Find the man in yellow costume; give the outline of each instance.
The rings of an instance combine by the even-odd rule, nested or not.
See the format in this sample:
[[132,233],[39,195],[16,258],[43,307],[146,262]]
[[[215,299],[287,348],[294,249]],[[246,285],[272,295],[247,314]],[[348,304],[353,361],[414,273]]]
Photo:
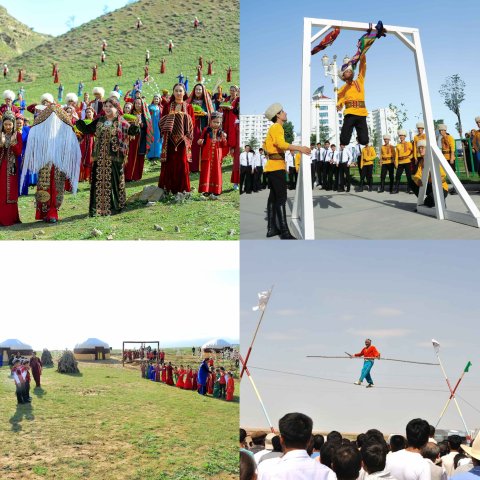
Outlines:
[[289,144],[285,139],[283,126],[287,119],[287,114],[280,103],[274,103],[268,107],[265,113],[265,117],[273,123],[268,132],[263,147],[267,157],[267,161],[264,170],[268,177],[270,188],[270,192],[267,203],[267,237],[279,235],[281,239],[296,239],[289,231],[286,215],[287,186],[286,175],[285,151],[289,150],[293,152],[299,152],[309,156],[311,151],[309,147]]
[[455,141],[451,135],[447,133],[447,125],[443,124],[439,124],[438,128],[440,135],[441,150],[445,158],[450,164],[451,168],[455,171]]
[[[422,185],[422,177],[424,165],[424,159],[426,148],[426,140],[419,140],[417,143],[418,162],[417,166],[417,170],[415,174],[412,178],[413,182],[412,189],[418,198],[420,188]],[[431,207],[435,206],[432,184],[430,175],[429,174],[428,183],[426,189],[426,195],[424,201],[424,206]],[[444,197],[445,199],[448,194],[448,185],[446,181],[446,172],[440,164],[440,172]]]
[[389,178],[389,191],[391,195],[393,193],[394,177],[394,171],[396,160],[396,148],[389,144],[391,139],[390,135],[383,135],[384,143],[381,148],[381,185],[377,192],[381,193],[385,191],[385,181],[388,172]]
[[395,188],[392,193],[396,194],[399,193],[399,188],[402,175],[404,171],[407,177],[407,193],[412,186],[412,182],[410,166],[412,155],[413,157],[413,147],[411,143],[406,141],[407,132],[402,129],[398,131],[398,135],[400,140],[396,147],[396,155],[395,166],[397,169],[395,180]]
[[417,165],[418,161],[417,162],[418,156],[417,145],[419,140],[426,140],[426,135],[424,132],[424,123],[419,121],[416,125],[416,126],[418,133],[414,136],[413,145],[413,159],[415,163],[415,167]]
[[359,192],[363,192],[363,188],[365,179],[368,185],[368,191],[371,192],[372,191],[373,177],[373,171],[374,161],[377,155],[375,149],[371,143],[364,147],[362,151],[361,160],[361,174]]

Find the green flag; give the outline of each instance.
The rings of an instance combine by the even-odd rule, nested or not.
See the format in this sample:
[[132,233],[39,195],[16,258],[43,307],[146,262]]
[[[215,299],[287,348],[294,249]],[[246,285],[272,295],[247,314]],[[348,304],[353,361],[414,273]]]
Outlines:
[[472,363],[469,361],[466,366],[464,370],[464,373],[468,372],[470,367],[472,366]]

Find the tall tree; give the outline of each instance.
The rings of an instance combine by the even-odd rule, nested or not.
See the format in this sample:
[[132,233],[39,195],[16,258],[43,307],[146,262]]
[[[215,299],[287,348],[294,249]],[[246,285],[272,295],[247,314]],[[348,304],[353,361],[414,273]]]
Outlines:
[[289,143],[289,144],[293,143],[295,135],[294,134],[294,127],[292,122],[288,121],[283,124],[284,132],[285,141]]
[[391,111],[392,112],[389,116],[390,121],[391,120],[396,120],[398,125],[398,129],[402,129],[404,124],[408,119],[408,111],[404,104],[402,102],[399,107],[391,103],[390,103],[388,107]]
[[256,151],[259,146],[259,142],[256,138],[252,136],[249,140],[248,143],[250,146],[252,150]]
[[458,124],[456,126],[460,137],[463,137],[460,109],[460,104],[465,100],[465,83],[458,74],[456,74],[446,78],[445,83],[441,87],[439,91],[443,98],[445,105],[457,116]]

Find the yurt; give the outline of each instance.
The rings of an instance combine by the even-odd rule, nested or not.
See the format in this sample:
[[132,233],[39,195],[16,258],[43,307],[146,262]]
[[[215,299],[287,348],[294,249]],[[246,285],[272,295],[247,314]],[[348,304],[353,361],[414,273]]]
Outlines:
[[33,350],[31,346],[24,343],[17,339],[8,339],[0,343],[0,366],[4,365],[8,365],[8,361],[11,355],[12,354],[16,354],[17,352],[22,356],[30,356],[33,354]]
[[203,353],[216,353],[221,352],[226,349],[230,349],[231,348],[231,344],[223,339],[217,338],[210,340],[204,344],[203,344],[201,348]]
[[111,350],[108,344],[96,338],[89,338],[83,342],[76,345],[74,349],[74,355],[77,360],[89,360],[93,361],[98,360],[102,360],[110,358],[110,352]]

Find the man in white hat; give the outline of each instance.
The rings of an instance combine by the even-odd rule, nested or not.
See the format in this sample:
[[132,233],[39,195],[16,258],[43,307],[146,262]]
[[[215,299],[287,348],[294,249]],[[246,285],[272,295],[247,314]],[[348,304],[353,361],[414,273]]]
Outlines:
[[469,471],[464,473],[460,473],[454,476],[456,480],[477,480],[480,476],[480,432],[476,437],[471,447],[466,445],[461,445],[461,447],[465,452],[472,460],[473,468]]
[[99,115],[103,110],[103,102],[104,104],[103,98],[105,94],[105,92],[104,88],[100,87],[95,87],[93,88],[93,92],[95,99],[96,100],[91,101],[90,104],[94,109],[96,115]]
[[6,111],[10,111],[14,113],[15,114],[20,113],[20,110],[14,104],[13,106],[13,102],[15,99],[15,93],[11,90],[5,90],[3,93],[4,102],[0,107],[0,116],[2,116]]
[[450,164],[450,165],[455,172],[455,142],[452,136],[447,133],[447,125],[443,124],[439,124],[438,128],[440,135],[441,150],[445,158]]
[[416,126],[417,130],[418,133],[414,136],[413,145],[413,160],[416,166],[417,162],[417,142],[421,140],[426,140],[426,135],[424,132],[424,123],[422,122],[417,122]]
[[381,184],[378,190],[379,194],[385,191],[385,183],[387,172],[389,176],[389,193],[392,194],[393,192],[394,178],[394,171],[397,154],[396,153],[396,149],[390,144],[391,136],[389,135],[383,135],[384,144],[381,148],[381,157],[380,161],[381,169]]
[[402,175],[404,171],[407,177],[407,191],[409,191],[412,186],[412,182],[410,166],[411,160],[413,156],[413,147],[411,143],[406,141],[407,132],[402,129],[398,130],[398,135],[400,140],[396,147],[396,153],[395,166],[397,169],[395,180],[395,187],[393,191],[394,195],[395,194],[399,193],[399,188]]
[[67,94],[65,98],[66,102],[66,106],[69,106],[73,108],[73,117],[77,120],[79,119],[78,110],[78,97],[75,93],[71,92]]
[[267,160],[264,171],[266,171],[270,186],[270,192],[267,204],[267,218],[268,222],[267,233],[267,237],[279,235],[281,239],[296,239],[290,232],[287,224],[285,204],[287,199],[287,192],[285,150],[297,151],[308,156],[311,152],[310,148],[305,146],[292,145],[285,141],[283,124],[287,121],[287,114],[280,103],[274,103],[268,107],[265,113],[265,117],[273,123],[268,132],[263,147],[267,156]]
[[[416,196],[418,197],[420,188],[422,185],[422,177],[424,165],[424,160],[426,149],[426,140],[419,140],[417,144],[417,169],[415,173],[412,177],[412,183],[411,187]],[[428,207],[433,207],[435,204],[431,180],[431,176],[429,174],[428,183],[426,189],[426,196],[424,200],[424,205]],[[448,185],[446,181],[446,172],[440,164],[440,172],[444,197],[445,199],[448,194]]]
[[40,111],[51,105],[55,103],[53,95],[49,93],[44,93],[40,98],[40,104],[34,103],[28,106],[27,107],[27,111],[28,111],[34,115],[34,118],[38,115]]
[[354,127],[356,130],[358,140],[361,145],[366,145],[369,141],[367,122],[367,118],[368,112],[365,106],[365,90],[364,86],[366,70],[366,57],[363,53],[360,58],[360,65],[358,77],[355,81],[353,69],[350,65],[340,72],[340,78],[346,83],[338,90],[337,111],[341,111],[345,106],[344,115],[344,119],[341,131],[340,140],[340,144],[345,146],[349,145]]

